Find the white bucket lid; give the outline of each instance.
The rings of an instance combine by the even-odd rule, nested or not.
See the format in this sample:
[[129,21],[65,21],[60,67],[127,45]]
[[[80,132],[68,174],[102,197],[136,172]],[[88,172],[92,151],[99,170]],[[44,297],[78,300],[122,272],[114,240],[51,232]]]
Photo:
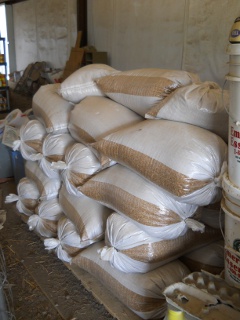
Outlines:
[[225,77],[225,79],[231,81],[235,81],[240,82],[240,77],[230,76],[228,73]]
[[226,194],[223,194],[223,199],[221,201],[221,207],[223,210],[223,211],[229,215],[230,215],[240,222],[240,207],[236,204],[230,201],[232,200],[228,198]]
[[230,180],[227,172],[226,171],[223,175],[222,183],[222,187],[224,191],[228,194],[229,194],[233,197],[239,200],[240,200],[240,188],[233,184]]

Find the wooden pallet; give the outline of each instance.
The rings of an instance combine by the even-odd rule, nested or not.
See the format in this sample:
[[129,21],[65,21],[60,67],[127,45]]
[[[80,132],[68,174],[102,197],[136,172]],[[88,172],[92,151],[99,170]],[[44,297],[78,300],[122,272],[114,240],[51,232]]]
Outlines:
[[70,265],[66,263],[64,263],[67,267],[76,277],[84,286],[88,291],[92,293],[92,294],[99,303],[103,304],[107,311],[114,317],[119,320],[141,320],[141,318],[134,313],[124,305],[116,298],[113,295],[105,286],[101,284],[99,280],[98,280],[90,274],[79,267],[73,264]]

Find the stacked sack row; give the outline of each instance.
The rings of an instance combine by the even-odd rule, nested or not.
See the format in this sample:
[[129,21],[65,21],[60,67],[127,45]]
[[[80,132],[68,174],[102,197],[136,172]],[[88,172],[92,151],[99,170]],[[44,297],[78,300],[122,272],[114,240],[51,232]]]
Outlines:
[[219,204],[222,195],[221,180],[226,169],[227,157],[228,116],[224,106],[229,100],[228,93],[212,82],[201,82],[197,75],[181,70],[143,69],[120,72],[106,65],[94,64],[78,69],[62,83],[42,86],[33,97],[32,109],[34,118],[21,127],[19,140],[15,142],[15,149],[19,149],[25,160],[25,176],[17,186],[18,195],[8,195],[6,202],[17,201],[17,208],[30,228],[43,238],[46,249],[55,251],[59,259],[77,265],[97,278],[124,304],[143,319],[162,318],[166,311],[166,303],[163,291],[168,285],[180,281],[190,272],[187,263],[212,246],[213,251],[219,246],[215,266],[209,259],[209,251],[203,264],[223,269],[223,249],[219,220]]

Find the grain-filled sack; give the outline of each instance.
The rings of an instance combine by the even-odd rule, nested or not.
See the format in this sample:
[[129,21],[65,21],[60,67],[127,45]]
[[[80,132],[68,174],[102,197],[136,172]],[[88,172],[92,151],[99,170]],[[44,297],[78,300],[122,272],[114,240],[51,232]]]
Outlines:
[[143,319],[151,319],[155,318],[159,319],[163,317],[166,311],[166,301],[163,295],[163,291],[168,285],[179,281],[189,273],[189,270],[178,260],[167,264],[145,274],[130,273],[126,274],[112,267],[108,262],[101,260],[98,251],[105,243],[98,242],[85,249],[72,259],[72,263],[87,271],[101,282],[111,293],[136,314]]
[[131,126],[127,128],[111,134],[92,145],[97,151],[114,160],[134,170],[152,182],[163,188],[178,198],[178,200],[202,206],[219,200],[221,196],[221,184],[222,176],[227,168],[227,145],[220,137],[209,131],[189,124],[165,120],[145,120],[140,123]]
[[29,230],[33,230],[38,234],[43,237],[56,237],[57,235],[57,228],[59,219],[64,215],[61,207],[57,198],[56,198],[48,200],[42,201],[41,201],[35,210],[35,214],[31,215],[28,220],[27,223],[29,227]]
[[47,134],[46,129],[42,123],[40,121],[36,120],[29,120],[28,122],[20,127],[19,134],[20,139],[15,141],[14,142],[13,146],[13,150],[20,150],[21,154],[24,159],[29,160],[35,161],[40,159],[41,158],[42,148],[43,142]]
[[112,266],[123,272],[135,272],[144,273],[170,262],[176,259],[182,255],[207,244],[217,239],[221,239],[222,235],[220,230],[216,230],[206,226],[203,233],[189,230],[184,235],[172,240],[160,240],[156,237],[152,237],[138,227],[130,220],[117,213],[113,213],[107,220],[105,236],[105,245],[99,252],[101,259],[110,262]]
[[86,144],[92,143],[99,140],[110,133],[118,130],[143,120],[143,118],[134,112],[130,110],[122,105],[106,97],[95,97],[92,96],[84,98],[79,104],[76,104],[70,114],[69,126],[68,128],[70,133],[76,141]]
[[146,113],[145,118],[150,119],[163,119],[188,123],[201,127],[215,133],[224,139],[226,143],[228,140],[228,115],[227,111],[229,108],[229,90],[224,90],[216,83],[207,81],[205,82],[195,83],[179,88],[163,100],[158,103]]
[[61,188],[61,179],[59,178],[49,178],[42,170],[39,166],[37,162],[32,162],[34,161],[27,160],[25,164],[25,171],[26,177],[34,181],[36,184],[39,191],[40,195],[39,199],[42,201],[45,200],[49,200],[58,197],[60,186]]
[[62,180],[66,187],[69,193],[76,195],[80,195],[78,187],[82,185],[93,175],[99,171],[103,168],[100,162],[96,156],[91,149],[87,146],[81,143],[75,143],[66,150],[65,157],[64,161],[58,161],[52,163],[52,168],[61,170]]
[[80,189],[85,195],[96,200],[110,208],[114,211],[116,211],[130,219],[143,230],[152,236],[162,239],[173,239],[185,233],[190,228],[194,230],[203,231],[204,226],[192,218],[200,213],[197,206],[179,202],[175,200],[173,196],[160,187],[153,184],[128,168],[116,163],[115,165],[100,172],[87,181]]
[[91,240],[83,241],[78,233],[76,228],[74,224],[67,218],[64,216],[59,219],[57,229],[57,238],[52,238],[44,239],[44,243],[45,249],[50,251],[54,251],[59,259],[63,261],[71,263],[72,258],[85,248],[94,242]]
[[185,254],[180,258],[183,263],[188,267],[191,272],[199,272],[202,270],[206,271],[212,274],[220,275],[220,274],[224,269],[225,260],[224,259],[224,239],[215,241],[202,247],[198,249],[194,250],[187,254]]
[[75,141],[69,133],[55,134],[49,133],[45,138],[43,142],[42,151],[42,156],[39,160],[39,165],[40,167],[47,176],[51,178],[59,178],[60,173],[59,170],[53,168],[52,163],[52,162],[63,161],[64,159],[67,148],[75,143]]
[[88,65],[78,69],[74,72],[62,82],[58,89],[58,94],[66,100],[71,102],[75,104],[79,102],[83,99],[88,96],[103,96],[104,94],[97,86],[94,80],[100,77],[108,75],[112,73],[118,72],[117,70],[107,65],[103,64],[91,64],[93,65]]
[[5,202],[5,203],[9,203],[16,202],[16,207],[20,213],[22,213],[28,216],[32,215],[35,211],[35,209],[38,205],[40,197],[40,192],[34,180],[24,177],[19,182],[17,186],[17,195],[15,194],[10,194],[6,197]]
[[72,221],[76,228],[83,241],[91,240],[98,241],[103,239],[104,237],[106,225],[106,221],[108,217],[113,211],[96,201],[84,195],[78,196],[73,195],[69,194],[64,184],[62,186],[59,193],[59,202],[65,215],[68,219]]
[[190,73],[182,70],[172,70],[153,68],[146,68],[134,70],[124,71],[106,76],[96,80],[98,86],[109,98],[129,108],[144,117],[148,110],[158,102],[164,99],[172,92],[179,87],[190,84],[194,82],[199,81],[199,77],[195,74]]
[[70,112],[73,108],[73,104],[63,99],[57,92],[60,86],[60,82],[56,84],[49,84],[41,86],[38,90],[34,95],[32,101],[32,107],[35,118],[42,122],[46,129],[47,133],[64,133],[68,132],[68,127]]

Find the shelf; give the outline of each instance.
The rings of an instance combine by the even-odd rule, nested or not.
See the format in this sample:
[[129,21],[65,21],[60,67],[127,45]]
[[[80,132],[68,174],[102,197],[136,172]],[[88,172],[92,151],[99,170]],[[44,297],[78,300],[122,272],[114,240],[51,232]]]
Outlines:
[[5,38],[0,37],[1,58],[0,67],[1,67],[5,68],[3,72],[1,68],[1,77],[3,78],[0,78],[1,84],[4,84],[4,86],[0,86],[0,113],[8,113],[10,110],[10,106],[9,89],[7,77],[7,63],[8,62],[4,61],[6,56],[5,57],[6,51],[5,42]]
[[0,86],[0,91],[2,91],[9,90],[9,86]]

